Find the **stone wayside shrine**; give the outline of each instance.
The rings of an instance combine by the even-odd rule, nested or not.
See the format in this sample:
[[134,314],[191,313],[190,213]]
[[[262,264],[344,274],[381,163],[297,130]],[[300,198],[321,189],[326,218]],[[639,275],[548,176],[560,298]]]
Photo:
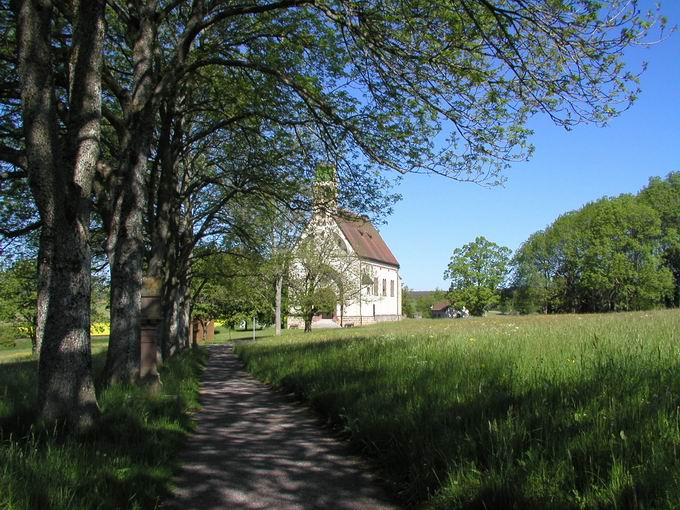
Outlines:
[[141,340],[140,367],[140,378],[141,382],[153,388],[158,388],[160,385],[160,377],[157,367],[157,347],[158,329],[162,318],[161,295],[161,280],[158,278],[146,277],[143,280],[141,309],[142,307]]

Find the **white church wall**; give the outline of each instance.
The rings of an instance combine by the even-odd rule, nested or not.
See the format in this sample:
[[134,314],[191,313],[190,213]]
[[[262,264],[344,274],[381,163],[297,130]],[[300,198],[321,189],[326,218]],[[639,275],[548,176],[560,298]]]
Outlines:
[[[373,285],[361,285],[360,295],[348,298],[344,307],[337,305],[336,310],[337,322],[342,314],[344,326],[350,324],[357,325],[378,322],[399,320],[401,316],[401,290],[402,284],[397,267],[364,259],[360,260],[336,221],[328,217],[315,217],[310,224],[310,230],[320,233],[337,235],[342,242],[342,251],[346,253],[348,257],[354,257],[349,272],[356,274],[358,288],[361,274],[366,272],[373,279],[377,278],[377,295]],[[295,317],[299,311],[291,308],[291,317],[289,317],[289,327],[301,327],[300,317]],[[328,261],[335,266],[339,264],[332,261]]]
[[[338,316],[343,312],[344,317],[350,320],[362,318],[369,322],[379,322],[385,320],[395,320],[401,313],[401,300],[400,293],[401,283],[398,268],[375,262],[363,260],[361,261],[362,271],[366,271],[373,279],[377,278],[378,292],[376,296],[375,285],[363,286],[361,290],[361,299],[354,299],[341,310],[339,304],[336,312]],[[383,294],[383,281],[385,291]]]

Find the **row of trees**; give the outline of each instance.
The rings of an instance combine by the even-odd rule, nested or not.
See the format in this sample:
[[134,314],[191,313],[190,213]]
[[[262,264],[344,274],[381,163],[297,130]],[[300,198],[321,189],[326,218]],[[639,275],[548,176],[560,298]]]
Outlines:
[[[462,180],[496,182],[504,165],[529,155],[527,117],[540,110],[568,128],[580,122],[602,122],[631,104],[637,91],[636,81],[621,62],[622,50],[645,37],[656,18],[640,15],[635,1],[605,7],[587,0],[528,3],[521,1],[422,1],[277,0],[245,3],[208,0],[1,0],[0,5],[0,96],[1,232],[9,241],[2,255],[12,260],[24,255],[25,247],[12,242],[33,232],[37,264],[36,347],[39,353],[39,410],[42,420],[64,420],[77,430],[89,427],[99,415],[91,370],[90,337],[91,269],[105,266],[110,278],[110,339],[105,372],[107,381],[138,381],[139,367],[142,275],[161,279],[163,315],[160,347],[165,359],[187,344],[197,259],[207,256],[201,247],[217,252],[253,253],[277,260],[277,217],[311,210],[310,182],[320,162],[329,162],[338,170],[341,204],[360,213],[388,212],[391,199],[384,170],[431,172]],[[449,133],[448,144],[432,143],[444,129]]]
[[656,177],[636,195],[623,195],[613,198],[603,198],[561,216],[547,228],[533,234],[520,247],[511,259],[511,250],[479,237],[473,242],[455,250],[444,276],[452,281],[448,296],[454,306],[467,306],[473,314],[482,315],[489,307],[500,305],[506,309],[511,307],[522,313],[601,312],[649,309],[657,306],[680,306],[680,172],[670,174],[664,179]]
[[646,309],[657,306],[678,306],[680,302],[679,230],[680,226],[680,173],[672,173],[664,179],[654,178],[637,196],[625,195],[614,198],[604,198],[562,216],[546,229],[534,234],[520,247],[513,261],[514,273],[512,284],[515,291],[515,306],[519,311],[566,312],[595,312]]

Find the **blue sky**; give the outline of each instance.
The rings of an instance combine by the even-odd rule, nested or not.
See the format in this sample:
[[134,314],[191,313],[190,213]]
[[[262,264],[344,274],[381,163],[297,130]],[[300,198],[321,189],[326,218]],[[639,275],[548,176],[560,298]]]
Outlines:
[[[642,93],[632,109],[611,121],[607,127],[580,126],[569,132],[555,126],[547,119],[536,117],[529,124],[535,132],[532,141],[536,150],[531,162],[515,164],[505,172],[507,179],[505,186],[489,189],[472,184],[460,183],[434,176],[407,175],[397,190],[404,196],[380,231],[400,263],[403,282],[415,291],[449,287],[442,277],[453,250],[480,235],[514,250],[534,232],[547,226],[560,215],[601,197],[636,192],[647,184],[649,177],[680,169],[680,30],[661,43],[649,48],[634,48],[626,55],[634,70],[643,59],[650,65],[641,79]],[[680,25],[680,0],[665,0],[662,11],[669,19],[669,26]]]

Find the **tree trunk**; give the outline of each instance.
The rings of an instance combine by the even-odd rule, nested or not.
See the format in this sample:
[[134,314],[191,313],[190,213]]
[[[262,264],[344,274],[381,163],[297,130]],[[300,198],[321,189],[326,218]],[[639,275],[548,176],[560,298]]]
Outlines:
[[[42,419],[48,421],[66,419],[70,427],[76,430],[85,430],[92,426],[98,413],[95,391],[91,373],[90,330],[90,263],[89,236],[85,235],[87,223],[83,217],[80,222],[66,223],[55,229],[54,258],[51,273],[50,298],[46,318],[39,364],[39,405]],[[47,224],[43,229],[52,230]]]
[[177,181],[178,169],[178,163],[173,156],[172,135],[172,125],[175,117],[174,94],[164,102],[160,115],[161,126],[158,144],[158,155],[161,170],[157,194],[156,193],[155,215],[147,219],[149,223],[154,225],[150,237],[152,241],[152,249],[149,264],[149,271],[152,276],[163,277],[168,265],[168,251],[172,249],[176,237],[177,229],[173,228],[177,224],[173,220],[177,210],[176,197],[178,190]]
[[49,303],[50,274],[52,263],[45,255],[43,247],[48,245],[42,239],[43,232],[41,232],[41,238],[38,252],[37,273],[38,276],[37,287],[36,318],[35,335],[35,340],[32,345],[33,353],[39,355],[43,341],[45,325]]
[[90,333],[90,255],[89,240],[90,198],[99,150],[101,107],[101,71],[104,30],[104,0],[95,0],[74,3],[72,38],[68,63],[69,72],[68,117],[64,127],[60,125],[57,115],[57,101],[52,79],[51,44],[53,10],[49,2],[38,0],[26,0],[13,5],[17,12],[19,71],[22,88],[23,123],[30,186],[42,221],[39,252],[39,300],[37,326],[41,343],[38,380],[39,414],[43,421],[65,421],[71,429],[81,431],[91,427],[98,414],[98,410],[91,370]]
[[141,339],[141,297],[144,255],[143,215],[145,201],[144,190],[144,172],[146,168],[148,144],[140,133],[140,139],[132,143],[131,159],[128,164],[121,167],[121,173],[124,177],[120,194],[117,198],[109,231],[109,257],[111,274],[110,335],[105,372],[107,381],[136,383],[139,379]]
[[141,321],[141,293],[144,257],[144,215],[146,208],[145,175],[153,130],[153,124],[157,107],[152,100],[155,79],[154,70],[154,50],[156,38],[156,1],[131,3],[131,15],[128,30],[133,41],[132,56],[133,72],[130,98],[125,105],[125,133],[121,142],[121,154],[109,228],[108,250],[111,270],[111,331],[107,356],[106,375],[108,382],[121,381],[136,382],[139,377]]
[[312,330],[312,324],[314,312],[310,312],[312,313],[305,313],[303,314],[304,324],[304,332],[311,332]]
[[108,383],[122,382],[136,383],[139,377],[141,345],[141,325],[142,253],[141,242],[135,244],[134,239],[119,239],[117,247],[117,254],[111,258],[110,329],[110,333],[105,370],[105,376]]
[[[189,330],[192,326],[190,322],[191,318],[191,289],[186,267],[180,277],[179,298],[178,302],[179,306],[179,345],[186,349],[191,346]],[[194,345],[197,339],[193,338]]]
[[173,91],[164,102],[160,112],[161,126],[158,144],[158,157],[161,170],[155,208],[155,215],[148,218],[148,223],[154,225],[151,233],[152,245],[149,270],[151,275],[161,278],[163,282],[163,319],[159,344],[163,360],[169,357],[172,346],[179,346],[179,280],[177,258],[177,246],[179,239],[176,215],[178,211],[177,201],[179,165],[172,145],[173,125],[175,118],[175,95]]
[[163,318],[160,342],[161,354],[164,361],[170,357],[171,347],[179,345],[180,302],[178,280],[173,270],[169,275],[164,287],[162,304],[163,310]]
[[275,311],[275,336],[281,336],[281,332],[282,300],[282,295],[283,275],[281,274],[277,276],[276,283]]

